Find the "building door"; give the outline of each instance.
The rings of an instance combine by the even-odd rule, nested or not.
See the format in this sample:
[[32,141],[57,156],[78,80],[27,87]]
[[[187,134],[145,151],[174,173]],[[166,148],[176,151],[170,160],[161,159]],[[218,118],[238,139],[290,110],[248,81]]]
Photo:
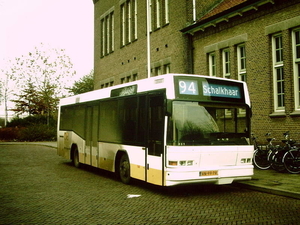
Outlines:
[[91,165],[95,167],[98,167],[98,146],[97,141],[98,121],[98,115],[99,109],[97,105],[93,105],[95,106],[91,106],[87,107],[86,116],[86,125],[85,134],[86,138],[85,159],[85,163],[89,165]]

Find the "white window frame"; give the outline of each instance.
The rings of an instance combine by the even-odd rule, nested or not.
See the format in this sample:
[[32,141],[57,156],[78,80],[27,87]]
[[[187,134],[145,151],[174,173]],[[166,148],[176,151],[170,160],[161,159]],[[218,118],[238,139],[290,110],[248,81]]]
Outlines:
[[110,27],[111,29],[110,24],[110,15],[108,15],[105,17],[106,25],[106,54],[110,53],[110,45],[111,47],[110,42],[111,42],[110,37]]
[[242,81],[247,81],[246,62],[246,51],[245,44],[242,44],[237,46],[237,55],[238,73],[238,79]]
[[133,10],[133,14],[134,18],[133,19],[134,23],[134,27],[133,30],[134,28],[133,36],[134,40],[137,40],[138,37],[137,32],[138,28],[137,27],[137,20],[138,16],[137,5],[137,0],[132,1],[134,2],[133,7],[134,7]]
[[[292,37],[293,55],[293,67],[294,85],[294,91],[295,107],[295,111],[300,111],[300,28],[299,28],[292,31]],[[298,35],[298,37],[296,40],[296,35]]]
[[170,64],[165,64],[164,67],[164,73],[166,74],[170,73]]
[[121,35],[122,35],[121,40],[121,46],[125,46],[126,42],[126,12],[125,7],[126,3],[123,3],[121,6],[121,30],[122,28]]
[[111,14],[110,12],[111,22],[111,52],[115,51],[114,50],[114,31],[115,33],[114,26],[114,12],[112,12]]
[[149,21],[149,29],[150,27],[149,31],[152,32],[153,30],[153,24],[152,19],[153,7],[152,0],[149,0],[149,16],[148,14],[149,18],[148,17]]
[[127,35],[127,41],[128,43],[131,42],[132,38],[132,14],[131,1],[127,1],[126,3],[127,7],[127,33],[126,31]]
[[228,48],[222,50],[222,54],[223,70],[223,77],[226,78],[230,78],[231,75],[230,70],[230,49]]
[[216,56],[215,52],[211,52],[213,53],[209,53],[209,76],[217,77],[216,76]]
[[161,2],[160,0],[156,0],[156,5],[155,3],[156,10],[155,10],[156,12],[156,16],[155,14],[156,18],[156,28],[160,28],[161,26],[161,4],[160,6]]
[[[283,56],[282,35],[283,34],[276,34],[272,36],[272,49],[273,69],[273,84],[274,94],[273,92],[274,100],[274,111],[277,112],[284,112],[285,110],[285,96],[284,83],[285,83],[284,79],[284,75],[283,70],[284,72]],[[279,40],[280,40],[279,46],[276,45],[278,39]]]
[[99,21],[102,21],[100,22],[101,26],[101,57],[105,56],[105,49],[106,49],[105,45],[106,41],[105,28],[105,18],[103,18]]
[[169,0],[164,0],[165,2],[165,16],[164,21],[165,19],[165,24],[166,24],[170,23],[169,12]]

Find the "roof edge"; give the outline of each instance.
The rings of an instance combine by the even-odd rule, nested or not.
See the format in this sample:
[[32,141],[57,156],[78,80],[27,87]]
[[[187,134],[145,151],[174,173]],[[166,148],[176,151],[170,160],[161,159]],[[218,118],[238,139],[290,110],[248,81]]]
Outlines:
[[182,33],[186,34],[188,33],[193,34],[198,31],[200,30],[204,31],[205,28],[212,26],[216,26],[216,24],[222,22],[222,21],[226,21],[228,22],[230,18],[237,16],[237,15],[242,16],[244,12],[246,12],[252,10],[258,10],[258,7],[269,3],[274,4],[274,0],[249,0],[222,12],[212,16],[208,18],[197,22],[180,30]]

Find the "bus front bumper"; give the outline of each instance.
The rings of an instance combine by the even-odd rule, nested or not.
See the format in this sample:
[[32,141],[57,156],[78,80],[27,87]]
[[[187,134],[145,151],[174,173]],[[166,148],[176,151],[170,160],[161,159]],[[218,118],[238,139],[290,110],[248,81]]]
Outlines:
[[182,184],[197,183],[212,183],[220,185],[225,184],[230,184],[235,181],[244,180],[250,180],[253,175],[253,165],[249,165],[245,166],[237,166],[213,168],[207,168],[199,170],[191,170],[173,169],[167,168],[165,171],[165,186],[170,186]]

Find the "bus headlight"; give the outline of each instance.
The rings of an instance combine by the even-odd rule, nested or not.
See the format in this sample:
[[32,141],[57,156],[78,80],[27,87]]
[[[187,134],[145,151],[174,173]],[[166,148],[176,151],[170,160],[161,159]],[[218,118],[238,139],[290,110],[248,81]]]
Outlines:
[[181,160],[179,161],[168,161],[168,165],[171,166],[193,166],[194,162],[193,160]]
[[242,158],[240,162],[243,164],[246,163],[251,163],[252,162],[251,158]]

